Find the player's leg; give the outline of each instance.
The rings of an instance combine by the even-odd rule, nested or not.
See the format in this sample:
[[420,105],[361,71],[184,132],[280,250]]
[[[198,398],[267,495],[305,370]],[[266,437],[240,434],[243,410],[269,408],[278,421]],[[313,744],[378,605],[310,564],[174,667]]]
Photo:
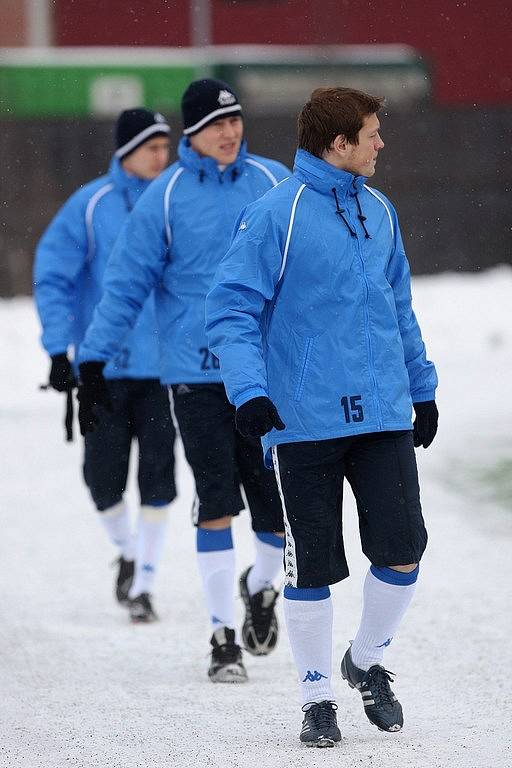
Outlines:
[[170,408],[168,390],[156,380],[131,381],[131,394],[130,403],[134,434],[138,438],[139,450],[138,481],[140,496],[140,508],[136,528],[135,575],[130,591],[130,615],[134,622],[150,622],[157,618],[152,603],[152,591],[163,551],[168,522],[169,505],[176,496],[174,473],[174,451],[175,431]]
[[88,432],[84,439],[85,446],[83,472],[85,481],[88,487],[99,514],[99,518],[109,539],[116,548],[119,554],[116,582],[116,598],[123,605],[128,605],[128,592],[133,579],[134,567],[134,539],[130,514],[123,497],[126,488],[132,435],[132,428],[128,407],[128,394],[127,383],[123,381],[108,381],[108,386],[113,408],[112,413],[102,409],[101,418],[95,432]]
[[[283,564],[284,529],[282,507],[276,481],[275,474],[264,467],[261,443],[259,439],[242,437],[235,429],[233,408],[233,429],[235,434],[237,465],[251,515],[252,527],[254,533],[255,555],[254,563],[242,573],[239,581],[240,593],[245,605],[245,616],[242,628],[242,635],[245,646],[253,655],[266,655],[272,651],[278,640],[278,624],[275,612],[275,606],[279,593],[280,583],[284,575]],[[274,588],[277,580],[278,588]]]
[[187,460],[194,474],[196,493],[192,511],[193,521],[197,528],[196,542],[197,560],[212,629],[212,655],[208,675],[213,682],[240,682],[247,679],[240,648],[236,641],[234,598],[235,562],[230,520],[244,508],[235,462],[235,450],[231,411],[226,399],[223,386],[219,384],[190,384],[172,386],[174,408]]
[[305,713],[300,738],[302,742],[312,746],[332,746],[341,739],[336,720],[334,696],[331,684],[332,640],[332,606],[329,585],[344,579],[348,574],[343,544],[341,511],[343,479],[343,445],[340,439],[312,442],[293,443],[273,447],[273,458],[275,471],[283,506],[285,534],[285,568],[284,611],[288,635],[297,671],[303,708]]
[[363,591],[363,606],[360,624],[351,647],[346,653],[342,663],[342,674],[349,683],[360,691],[368,718],[382,730],[399,731],[403,724],[402,708],[390,688],[391,678],[382,665],[385,648],[389,646],[397,631],[414,594],[418,572],[418,565],[426,545],[427,536],[421,511],[418,480],[412,432],[383,432],[361,436],[347,454],[346,475],[357,500],[362,548],[372,564],[366,576]]

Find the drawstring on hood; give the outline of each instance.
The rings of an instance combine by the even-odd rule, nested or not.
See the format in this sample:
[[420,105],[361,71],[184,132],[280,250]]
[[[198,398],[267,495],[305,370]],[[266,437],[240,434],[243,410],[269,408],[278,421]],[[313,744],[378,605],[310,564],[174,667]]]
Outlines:
[[364,216],[361,207],[357,191],[354,194],[358,210],[358,218],[360,222],[365,233],[365,239],[371,239],[371,237],[367,230],[365,223],[367,217]]
[[[232,182],[235,182],[239,175],[239,172],[237,168],[233,168],[231,172],[231,178]],[[199,171],[199,179],[200,183],[203,183],[206,175],[205,170],[201,168]],[[222,174],[221,176],[221,182],[222,180]]]
[[297,149],[294,166],[294,175],[307,186],[321,193],[329,196],[333,195],[336,203],[336,215],[340,217],[352,237],[357,237],[358,233],[355,223],[351,223],[350,213],[340,205],[340,200],[344,200],[346,196],[356,197],[357,216],[366,239],[372,239],[366,225],[367,218],[363,213],[358,194],[365,194],[364,190],[366,177],[356,176],[349,172],[331,165],[321,158],[317,157],[302,149]]
[[351,226],[344,214],[346,210],[340,207],[336,189],[337,188],[333,187],[332,192],[334,196],[336,205],[336,214],[340,216],[343,221],[348,229],[352,237],[356,237],[357,235],[355,231]]
[[244,168],[244,164],[247,157],[247,151],[246,142],[242,141],[238,155],[234,162],[229,164],[220,170],[218,161],[210,156],[201,156],[193,149],[188,138],[185,135],[180,141],[178,147],[178,155],[181,165],[187,169],[197,174],[200,183],[204,183],[209,179],[214,179],[222,183],[226,180],[232,180],[233,182],[243,176]]
[[128,212],[132,212],[133,206],[129,196],[128,190],[125,187],[122,191],[123,196],[126,207]]
[[[340,216],[347,227],[352,237],[357,237],[356,233],[345,216],[344,217],[345,209],[340,207],[336,189],[334,186],[332,192],[334,196],[336,204],[336,214]],[[365,222],[368,219],[363,214],[357,191],[353,194],[355,198],[358,210],[358,218],[364,231],[366,239],[372,239],[366,227]]]

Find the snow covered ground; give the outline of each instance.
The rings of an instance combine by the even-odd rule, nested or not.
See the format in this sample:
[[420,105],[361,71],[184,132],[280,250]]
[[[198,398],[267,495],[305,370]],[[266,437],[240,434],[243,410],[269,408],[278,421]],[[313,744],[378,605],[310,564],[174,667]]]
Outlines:
[[[450,274],[414,279],[415,306],[430,353],[439,370],[440,431],[431,449],[418,452],[424,510],[430,534],[417,595],[400,633],[386,654],[386,667],[398,673],[394,687],[403,704],[406,722],[401,734],[383,734],[366,722],[358,695],[335,674],[343,744],[334,750],[306,750],[297,742],[301,716],[289,649],[284,632],[276,652],[266,659],[246,658],[250,681],[246,686],[211,685],[206,676],[209,630],[195,566],[193,532],[189,519],[193,487],[188,469],[179,451],[179,497],[173,507],[165,559],[154,598],[162,621],[151,626],[132,626],[112,598],[113,571],[108,566],[114,555],[99,526],[80,477],[81,443],[63,443],[63,397],[37,388],[47,375],[48,363],[38,344],[38,324],[29,298],[0,302],[0,382],[1,476],[0,767],[5,768],[138,768],[291,768],[307,766],[385,768],[504,768],[512,765],[512,619],[511,591],[512,579],[512,268],[502,267],[477,275]],[[335,605],[335,670],[359,619],[361,584],[367,565],[359,550],[354,502],[346,492],[345,530],[352,577],[333,589]],[[252,561],[252,544],[247,516],[242,516],[235,524],[239,570]]]

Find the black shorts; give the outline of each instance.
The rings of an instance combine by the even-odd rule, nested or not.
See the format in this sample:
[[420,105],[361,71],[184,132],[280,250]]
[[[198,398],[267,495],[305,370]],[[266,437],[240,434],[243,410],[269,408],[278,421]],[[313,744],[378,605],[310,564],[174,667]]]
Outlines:
[[94,432],[88,432],[85,437],[84,478],[98,510],[106,510],[120,501],[126,488],[132,439],[137,437],[139,448],[138,481],[141,504],[170,503],[176,496],[174,473],[174,451],[175,431],[170,409],[168,391],[156,379],[122,379],[106,381],[114,409],[111,413],[102,408],[100,422]]
[[256,439],[242,437],[235,428],[235,408],[229,403],[223,384],[213,383],[209,384],[181,384],[172,386],[174,412],[178,423],[186,457],[194,475],[196,487],[196,494],[192,514],[194,524],[236,515],[245,507],[239,486],[243,486],[252,520],[252,527],[255,532],[283,532],[283,517],[281,503],[274,473],[264,468],[261,442]]
[[320,587],[335,583],[347,577],[349,572],[345,555],[342,531],[342,501],[344,476],[349,481],[357,503],[362,551],[375,566],[405,565],[419,562],[426,546],[427,536],[421,510],[416,462],[413,443],[412,431],[374,433],[328,440],[284,444],[273,448],[274,465],[282,496],[286,537],[285,558],[286,582],[295,587]]

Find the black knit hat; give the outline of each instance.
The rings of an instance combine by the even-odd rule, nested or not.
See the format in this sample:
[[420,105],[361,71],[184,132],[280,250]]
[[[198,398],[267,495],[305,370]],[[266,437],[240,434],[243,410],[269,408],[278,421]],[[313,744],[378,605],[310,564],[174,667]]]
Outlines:
[[170,128],[166,120],[160,113],[151,111],[144,108],[134,108],[123,111],[119,116],[116,126],[116,142],[117,150],[114,154],[120,159],[124,159],[132,152],[150,139],[158,135],[168,135],[170,132]]
[[214,121],[226,117],[241,115],[242,109],[237,97],[232,88],[223,81],[212,79],[201,79],[192,82],[183,95],[181,105],[184,128],[183,133],[187,136],[191,136],[197,133]]

